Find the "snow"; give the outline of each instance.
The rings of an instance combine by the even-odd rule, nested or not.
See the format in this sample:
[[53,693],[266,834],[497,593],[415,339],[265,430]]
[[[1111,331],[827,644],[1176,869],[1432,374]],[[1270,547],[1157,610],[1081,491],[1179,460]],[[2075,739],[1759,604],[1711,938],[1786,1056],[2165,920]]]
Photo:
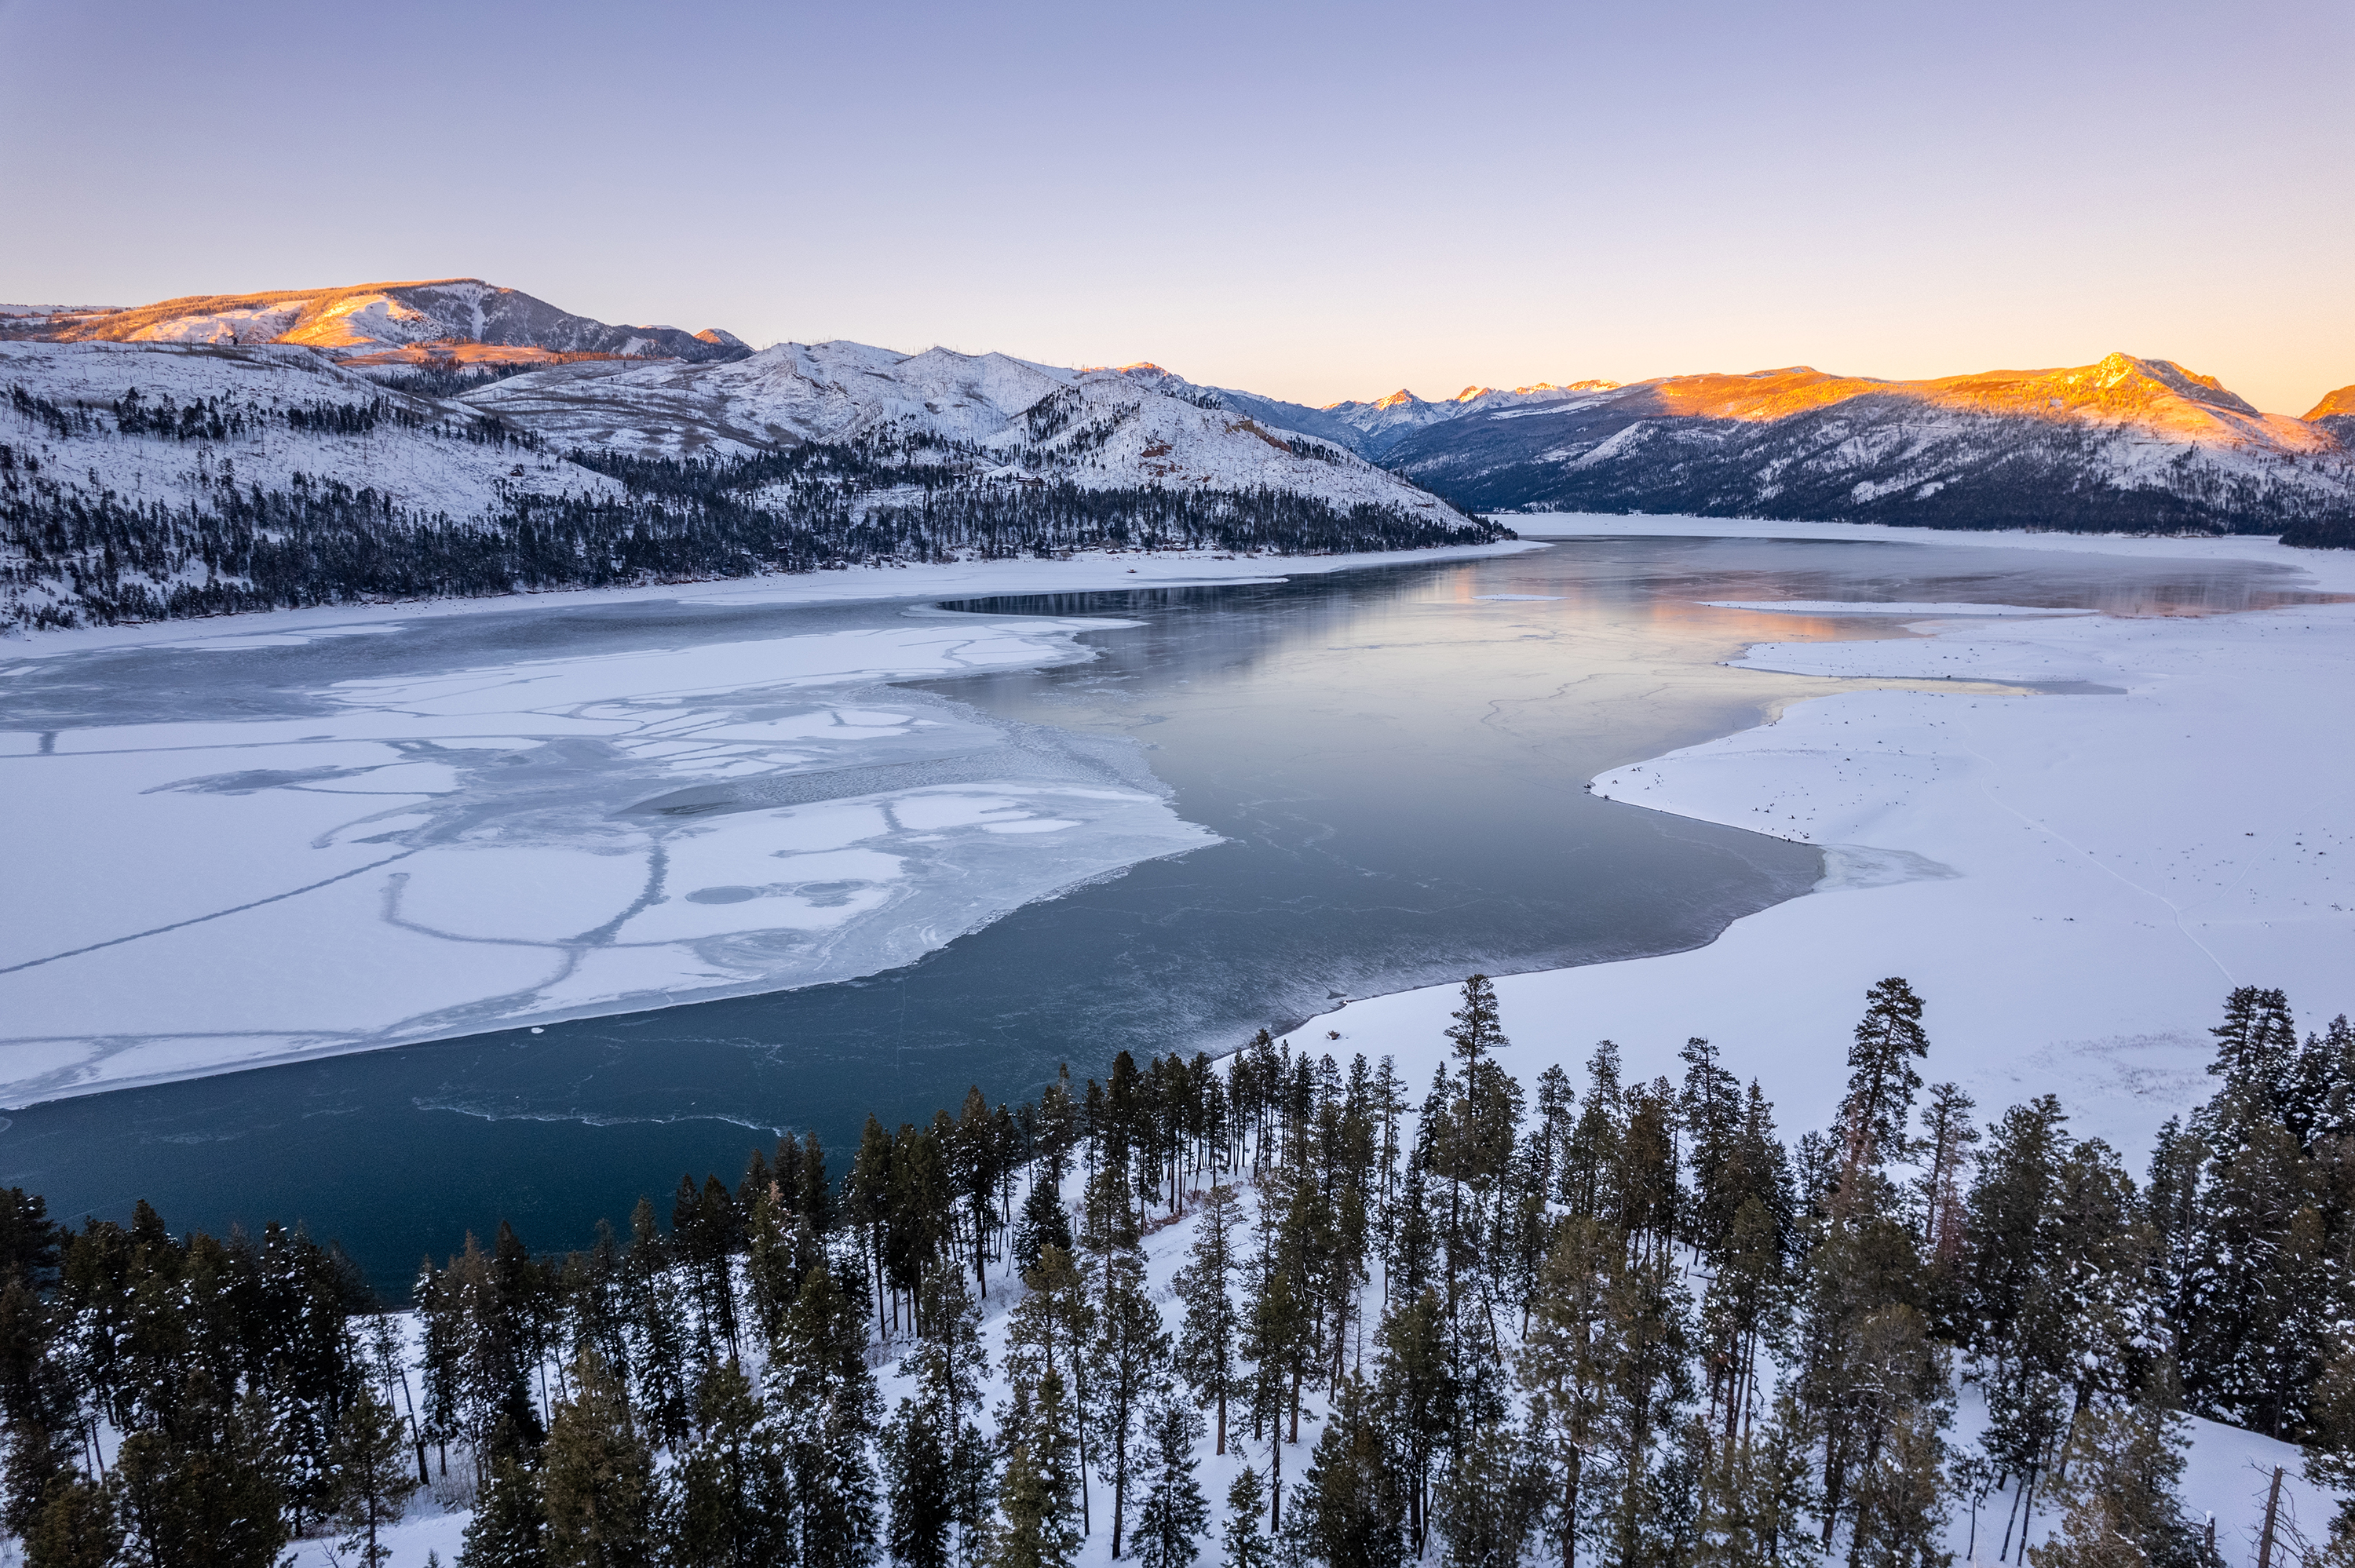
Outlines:
[[[2284,987],[2309,1027],[2355,1007],[2355,803],[2342,785],[2355,757],[2355,698],[2343,676],[2355,654],[2355,605],[2322,604],[2205,618],[1931,619],[1899,639],[1757,645],[1737,665],[1838,678],[1937,682],[1948,689],[1847,691],[1789,706],[1771,724],[1602,775],[1591,788],[1614,800],[1826,847],[1827,875],[1816,893],[1736,921],[1714,944],[1685,953],[1500,979],[1514,1071],[1527,1082],[1552,1061],[1578,1072],[1598,1038],[1620,1043],[1632,1077],[1682,1071],[1674,1054],[1689,1034],[1712,1038],[1736,1073],[1761,1077],[1786,1132],[1824,1124],[1843,1087],[1846,1043],[1868,985],[1903,974],[1929,1001],[1930,1078],[1959,1081],[1989,1115],[2036,1092],[2060,1093],[2080,1136],[2105,1136],[2137,1161],[2160,1121],[2207,1096],[2208,1036],[2225,992],[2240,983]],[[2286,549],[2264,538],[2174,540],[1618,516],[1532,518],[1531,535],[1859,538],[2293,565],[2327,589],[2355,590],[2355,556]],[[1423,1077],[1439,1060],[1453,990],[1435,988],[1355,1002],[1300,1025],[1304,1038],[1339,1029],[1338,1052],[1389,1053]],[[2114,687],[2115,694],[2018,694],[2019,683]]]

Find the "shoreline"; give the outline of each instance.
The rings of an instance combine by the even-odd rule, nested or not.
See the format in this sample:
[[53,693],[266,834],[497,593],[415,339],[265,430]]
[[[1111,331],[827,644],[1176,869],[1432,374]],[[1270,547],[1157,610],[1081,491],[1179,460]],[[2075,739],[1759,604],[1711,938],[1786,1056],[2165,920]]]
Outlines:
[[335,636],[356,627],[558,608],[661,602],[794,607],[1024,594],[1261,583],[1366,567],[1491,557],[1548,547],[1550,541],[1515,539],[1489,545],[1327,556],[1223,556],[1210,552],[1082,552],[1062,560],[976,560],[941,565],[869,567],[622,588],[590,588],[485,596],[268,610],[185,620],[0,634],[0,667],[19,659],[112,649],[213,642],[224,638]]
[[[1810,894],[1734,921],[1714,942],[1677,954],[1496,977],[1515,1072],[1525,1080],[1556,1061],[1576,1075],[1600,1038],[1620,1044],[1630,1081],[1675,1073],[1688,1035],[1713,1039],[1740,1077],[1759,1077],[1786,1133],[1825,1121],[1842,1089],[1847,1040],[1868,985],[1903,973],[1929,1001],[1927,1080],[1955,1079],[1977,1098],[1983,1122],[2034,1093],[2059,1093],[2079,1137],[2105,1137],[2136,1166],[2161,1121],[2207,1096],[2208,1029],[2234,984],[2283,987],[2306,1030],[2355,1006],[2355,805],[2335,783],[2355,761],[2355,697],[2339,676],[2355,655],[2355,605],[2313,605],[2179,619],[2125,620],[2098,615],[1881,619],[1920,636],[1753,645],[1732,667],[1853,680],[1953,680],[1960,689],[1849,691],[1787,705],[1764,725],[1599,775],[1589,788],[1614,801],[1823,846],[1828,874]],[[1614,537],[1852,538],[2271,564],[2302,570],[2320,591],[2355,591],[2355,556],[2249,538],[2185,540],[1615,516],[1529,517],[1528,537],[1553,542]],[[1442,985],[1349,1001],[1292,1032],[1338,1054],[1392,1054],[1411,1078],[1437,1065],[1456,988]],[[2062,685],[2088,694],[1992,695],[1964,683]]]

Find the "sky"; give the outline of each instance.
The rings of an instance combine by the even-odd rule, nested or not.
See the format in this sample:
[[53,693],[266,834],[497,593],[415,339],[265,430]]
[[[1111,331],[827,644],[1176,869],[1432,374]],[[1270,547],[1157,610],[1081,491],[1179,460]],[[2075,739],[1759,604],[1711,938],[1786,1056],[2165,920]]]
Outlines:
[[0,0],[0,302],[133,303],[182,294],[475,275],[605,321],[724,327],[754,343],[843,337],[914,351],[937,344],[1071,366],[1153,360],[1193,379],[1305,401],[1796,365],[1894,378],[2089,363],[2112,351],[2179,360],[2273,411],[2297,414],[2355,376],[2355,5],[1988,0],[1969,4],[570,4],[186,5]]

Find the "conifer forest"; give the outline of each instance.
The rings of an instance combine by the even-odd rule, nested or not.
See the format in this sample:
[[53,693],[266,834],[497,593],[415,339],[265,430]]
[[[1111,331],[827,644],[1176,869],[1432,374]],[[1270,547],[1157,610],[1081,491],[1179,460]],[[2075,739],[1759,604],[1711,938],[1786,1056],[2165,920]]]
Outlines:
[[[2048,1568],[2204,1568],[2226,1558],[2178,1495],[2188,1414],[2302,1444],[2316,1484],[2355,1494],[2355,1034],[2344,1018],[2300,1041],[2281,992],[2243,987],[2225,1001],[2206,1104],[2159,1128],[2140,1174],[2048,1095],[1995,1111],[1936,1076],[1921,998],[1900,978],[1868,992],[1836,1119],[1786,1139],[1767,1097],[1705,1039],[1687,1044],[1682,1080],[1629,1081],[1605,1040],[1577,1083],[1558,1065],[1521,1082],[1490,981],[1472,977],[1430,1084],[1260,1035],[1224,1060],[1118,1057],[1105,1080],[1060,1078],[1014,1109],[983,1096],[835,1152],[794,1136],[636,1211],[584,1251],[538,1255],[506,1224],[420,1266],[411,1304],[378,1300],[336,1246],[295,1231],[180,1235],[143,1202],[130,1223],[54,1224],[40,1197],[9,1189],[0,1216],[0,1396],[7,1426],[4,1521],[35,1568],[272,1564],[308,1540],[338,1563],[382,1563],[382,1534],[413,1507],[471,1509],[459,1562],[472,1568],[651,1564],[692,1568],[1064,1568],[1085,1550],[1152,1568],[1447,1565],[1691,1568],[1834,1561],[1853,1568],[1937,1568],[1955,1555]],[[2343,1563],[2355,1546],[2353,1507],[2336,1520],[2267,1521],[2266,1563]],[[1197,1478],[1211,1455],[1241,1458],[1220,1496]],[[1985,1407],[1976,1437],[1956,1431],[1963,1398]]]

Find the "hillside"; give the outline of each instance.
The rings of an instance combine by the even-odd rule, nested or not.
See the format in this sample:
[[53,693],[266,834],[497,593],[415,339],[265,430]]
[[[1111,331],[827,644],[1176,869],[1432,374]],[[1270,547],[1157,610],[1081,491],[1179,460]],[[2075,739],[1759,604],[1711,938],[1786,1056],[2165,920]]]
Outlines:
[[850,344],[786,345],[730,364],[586,360],[468,386],[462,399],[432,395],[460,376],[344,362],[312,345],[0,341],[0,630],[62,626],[310,605],[745,576],[865,561],[928,561],[1112,547],[1330,553],[1488,542],[1505,534],[1337,447],[1132,386],[1115,375],[1048,369],[1000,355],[903,355]]
[[300,344],[343,359],[389,354],[418,355],[425,345],[468,345],[479,358],[485,349],[564,354],[659,355],[694,361],[723,359],[749,352],[740,340],[715,328],[695,334],[669,326],[615,326],[573,314],[527,294],[471,278],[424,281],[368,283],[351,287],[183,297],[133,308],[68,315],[59,308],[27,316],[9,335],[67,342],[169,343],[222,345]]
[[1385,456],[1391,465],[1466,506],[1852,520],[1947,527],[2041,527],[2124,532],[2278,533],[2302,543],[2355,543],[2355,446],[2339,418],[2303,419],[2261,413],[2216,382],[2166,361],[2114,355],[2092,366],[1897,382],[1832,375],[1804,366],[1735,375],[1683,376],[1470,410],[1410,434]]
[[516,376],[464,394],[466,404],[558,442],[676,458],[742,458],[815,442],[846,442],[891,433],[970,445],[978,460],[1029,480],[1054,476],[1092,491],[1142,483],[1234,492],[1259,489],[1312,493],[1337,503],[1397,506],[1438,517],[1445,504],[1331,441],[1264,422],[1218,399],[1186,396],[1189,385],[1171,376],[1151,384],[1125,371],[1060,370],[992,353],[970,356],[938,347],[915,355],[837,341],[819,344],[783,344],[735,363],[713,366],[579,363]]

